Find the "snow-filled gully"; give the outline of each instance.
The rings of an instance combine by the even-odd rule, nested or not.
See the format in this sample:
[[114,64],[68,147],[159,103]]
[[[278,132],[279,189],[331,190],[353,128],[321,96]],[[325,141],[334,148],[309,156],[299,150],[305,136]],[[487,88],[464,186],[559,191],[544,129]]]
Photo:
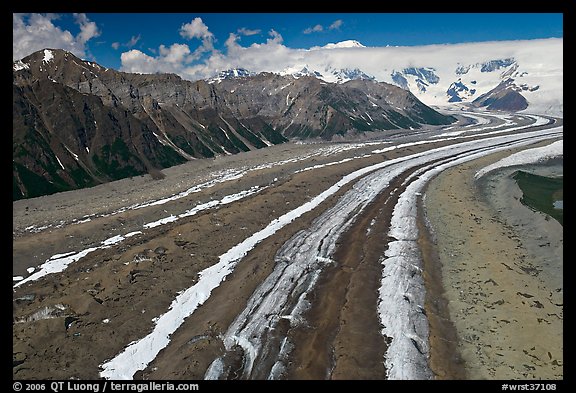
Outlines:
[[[377,311],[382,327],[381,333],[391,340],[384,359],[388,379],[428,379],[433,376],[428,366],[428,323],[423,310],[425,290],[421,270],[420,256],[416,241],[418,236],[416,222],[417,200],[420,191],[431,178],[447,168],[498,151],[562,136],[562,126],[551,129],[507,135],[492,136],[486,139],[462,142],[390,160],[366,167],[346,175],[338,182],[311,200],[271,222],[267,227],[255,233],[220,256],[218,263],[204,270],[195,284],[178,295],[166,313],[156,318],[154,328],[147,336],[131,343],[118,354],[101,365],[101,376],[110,379],[131,379],[138,370],[143,370],[170,341],[170,337],[190,315],[210,297],[212,291],[220,285],[249,252],[261,242],[305,213],[317,208],[329,197],[335,194],[346,185],[353,184],[351,188],[340,196],[335,205],[319,214],[310,227],[296,234],[282,246],[276,255],[274,270],[255,290],[246,305],[221,337],[227,351],[242,347],[243,359],[242,378],[281,378],[287,366],[286,360],[297,343],[286,339],[273,339],[270,333],[281,320],[286,319],[295,327],[305,318],[304,313],[308,306],[307,296],[314,287],[325,268],[333,264],[336,242],[368,205],[381,193],[391,193],[390,184],[400,176],[404,176],[404,188],[394,206],[388,236],[393,239],[381,259],[382,272]],[[214,360],[204,375],[206,379],[226,378],[226,366],[225,356]]]

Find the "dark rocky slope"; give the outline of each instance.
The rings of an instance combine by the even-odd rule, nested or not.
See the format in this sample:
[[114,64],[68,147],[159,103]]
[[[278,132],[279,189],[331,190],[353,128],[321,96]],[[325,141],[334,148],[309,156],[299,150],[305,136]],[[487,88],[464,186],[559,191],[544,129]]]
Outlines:
[[104,182],[160,170],[192,159],[212,157],[223,154],[233,154],[284,142],[291,138],[320,138],[329,140],[338,135],[396,129],[420,128],[424,124],[438,125],[452,123],[455,118],[443,115],[424,105],[410,93],[395,86],[370,80],[354,80],[341,84],[331,84],[310,76],[297,78],[268,73],[222,80],[216,84],[205,81],[187,81],[174,74],[130,74],[105,68],[95,63],[84,61],[65,51],[45,49],[14,63],[13,84],[13,199],[26,198],[90,186]]

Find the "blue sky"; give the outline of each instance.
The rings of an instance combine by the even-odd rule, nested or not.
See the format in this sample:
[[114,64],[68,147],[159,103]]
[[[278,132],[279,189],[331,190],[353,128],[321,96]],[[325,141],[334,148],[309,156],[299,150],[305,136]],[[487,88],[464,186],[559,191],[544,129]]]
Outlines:
[[[563,37],[563,15],[559,13],[480,14],[434,13],[369,13],[296,13],[196,14],[142,13],[132,14],[89,13],[85,14],[13,14],[13,40],[14,60],[45,47],[64,48],[83,58],[95,61],[107,67],[132,71],[152,72],[156,69],[162,72],[168,72],[202,63],[219,56],[227,56],[232,49],[255,48],[273,45],[293,49],[305,49],[351,39],[356,40],[368,47],[421,45]],[[180,68],[171,67],[178,62]]]

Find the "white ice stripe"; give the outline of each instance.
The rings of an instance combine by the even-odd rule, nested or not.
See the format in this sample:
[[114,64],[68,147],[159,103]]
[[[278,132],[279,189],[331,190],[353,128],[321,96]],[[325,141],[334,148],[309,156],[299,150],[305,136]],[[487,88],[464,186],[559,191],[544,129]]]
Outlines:
[[[430,156],[423,159],[415,154],[410,164],[395,160],[398,165],[391,165],[364,178],[341,198],[335,207],[326,211],[317,219],[308,230],[300,232],[286,243],[278,253],[275,259],[275,269],[257,289],[248,301],[247,306],[237,317],[223,337],[225,346],[230,351],[235,344],[242,346],[246,356],[242,378],[264,378],[266,370],[259,367],[256,375],[251,375],[254,359],[261,354],[272,356],[278,352],[277,360],[267,378],[274,378],[283,367],[282,360],[288,357],[289,346],[280,350],[273,348],[270,340],[265,340],[262,336],[275,329],[278,319],[288,319],[293,323],[301,320],[301,312],[306,306],[306,295],[314,285],[320,271],[324,265],[331,262],[331,247],[339,235],[363,208],[390,180],[409,167],[431,160]],[[205,379],[220,379],[224,371],[222,359],[218,358],[205,375]],[[454,153],[448,149],[438,149],[437,153],[443,151],[444,156]],[[473,144],[467,143],[461,147],[473,148]],[[411,339],[418,340],[418,336],[410,335]],[[420,174],[420,170],[410,177],[415,177]],[[439,157],[436,153],[433,158]]]
[[105,246],[109,246],[114,245],[119,243],[127,238],[143,233],[140,231],[134,231],[136,232],[131,232],[127,234],[123,235],[117,235],[105,240],[100,243],[104,245]]
[[171,216],[162,219],[145,224],[142,226],[146,229],[152,228],[169,223],[174,222],[178,220],[178,217],[177,217],[173,215],[169,215]]
[[514,166],[535,163],[541,162],[550,159],[563,156],[563,140],[559,140],[546,146],[524,150],[506,157],[496,162],[481,169],[475,173],[475,180],[494,170],[504,167]]
[[[437,138],[445,136],[453,136],[460,135],[466,133],[478,133],[483,131],[502,128],[507,127],[512,124],[512,121],[506,118],[503,118],[503,115],[490,114],[488,117],[495,117],[505,121],[504,123],[488,127],[474,128],[479,124],[475,124],[469,125],[463,127],[458,131],[444,132],[437,135],[431,137],[433,138]],[[486,122],[482,122],[481,124],[490,124],[489,120]],[[535,119],[538,116],[533,116],[527,115],[527,117],[531,117]],[[475,127],[468,130],[467,128],[469,127]],[[531,124],[530,127],[534,126],[534,124]],[[476,116],[474,117],[481,118]],[[509,129],[505,130],[508,131]]]
[[196,214],[201,211],[209,209],[219,205],[225,205],[261,191],[267,187],[254,186],[250,189],[234,194],[225,196],[220,200],[216,200],[201,204],[194,207],[177,216],[173,215],[163,218],[159,220],[144,224],[144,228],[147,229],[152,228],[169,223],[174,222],[181,218],[188,217]]
[[381,163],[361,169],[343,177],[340,181],[306,203],[274,220],[266,227],[260,231],[255,233],[220,256],[218,263],[200,272],[198,282],[175,298],[168,311],[157,319],[153,331],[145,337],[130,344],[121,352],[117,356],[101,365],[102,369],[101,376],[110,379],[131,379],[136,372],[145,368],[169,342],[169,336],[176,331],[186,318],[208,299],[212,291],[231,273],[238,262],[253,248],[260,242],[267,238],[305,213],[310,211],[351,181],[369,172],[388,164]]
[[228,172],[219,172],[218,174],[220,175],[217,179],[209,181],[193,187],[189,188],[189,189],[169,197],[158,200],[135,205],[128,207],[127,209],[133,210],[147,207],[160,205],[164,204],[168,202],[177,200],[187,196],[193,193],[199,192],[206,188],[209,188],[217,184],[232,180],[236,180],[244,176],[245,172],[239,171],[230,171]]
[[[14,286],[15,287],[22,285],[23,283],[36,280],[48,274],[60,272],[66,269],[69,264],[77,261],[93,251],[98,249],[107,248],[117,244],[128,238],[143,233],[140,231],[136,231],[121,235],[116,235],[101,242],[100,246],[94,247],[78,252],[71,252],[63,254],[57,254],[49,258],[44,264],[40,266],[40,270]],[[145,224],[143,228],[148,229],[160,225],[175,221],[180,218],[191,216],[203,210],[219,205],[225,205],[261,191],[266,188],[255,186],[250,189],[234,194],[225,196],[220,201],[212,201],[205,204],[199,205],[181,214],[177,217],[173,216],[151,223]]]
[[298,170],[294,172],[295,174],[307,171],[321,168],[329,166],[337,165],[343,163],[351,161],[358,158],[366,158],[372,155],[364,155],[361,157],[357,157],[347,158],[337,161],[331,162],[324,164],[319,164],[309,167],[304,168],[300,170]]
[[476,121],[464,127],[469,127],[488,124],[490,123],[488,116],[478,116],[469,112],[465,112],[464,114],[466,118],[467,117],[471,118]]
[[105,245],[105,246],[109,245],[113,245],[123,240],[125,238],[121,235],[116,235],[101,242],[101,244]]
[[82,251],[66,257],[47,260],[45,263],[39,266],[39,270],[25,279],[19,282],[13,286],[15,288],[27,282],[34,281],[49,274],[61,272],[66,269],[69,264],[77,261],[91,252],[103,247],[92,247]]
[[[457,148],[453,145],[430,150],[406,157],[402,157],[360,169],[345,176],[338,182],[308,202],[274,220],[264,229],[252,235],[220,256],[218,263],[200,272],[198,281],[174,299],[168,311],[156,319],[153,331],[142,339],[132,342],[115,357],[101,365],[102,371],[101,376],[110,379],[131,379],[136,372],[145,368],[170,341],[169,336],[174,333],[183,322],[189,316],[210,297],[212,291],[232,272],[239,261],[260,242],[305,213],[313,209],[348,183],[368,173],[395,163],[432,153],[437,153]],[[515,137],[524,138],[534,135],[546,134],[547,130],[516,135],[487,138],[479,142],[488,144],[492,141],[500,141],[511,140]],[[471,147],[479,141],[460,142],[457,147]]]
[[[259,353],[273,354],[278,353],[280,358],[286,357],[290,347],[276,348],[261,336],[274,329],[276,324],[281,319],[288,319],[293,324],[297,324],[301,319],[307,303],[306,296],[315,285],[323,267],[332,263],[331,256],[334,250],[337,238],[351,225],[355,218],[392,179],[402,172],[402,165],[379,170],[364,178],[343,196],[339,200],[335,206],[322,213],[312,224],[310,228],[300,232],[284,244],[276,256],[274,270],[257,289],[248,301],[247,306],[236,318],[223,337],[225,347],[230,351],[235,344],[241,346],[247,359],[244,366],[243,378],[273,378],[279,369],[283,368],[282,362],[276,362],[269,375],[264,374],[252,375],[252,363]],[[221,376],[215,374],[214,367],[204,377],[217,379]],[[258,373],[267,373],[267,371],[259,368]]]
[[[154,200],[121,208],[110,213],[96,215],[96,214],[83,217],[106,217],[125,212],[128,210],[133,210],[160,205],[183,198],[193,193],[199,192],[203,190],[224,182],[236,180],[241,178],[251,172],[306,160],[318,156],[328,156],[351,150],[368,146],[385,144],[390,142],[371,142],[342,144],[337,146],[322,147],[311,153],[293,158],[269,163],[251,167],[243,167],[236,169],[232,169],[224,170],[211,174],[212,180],[194,186],[177,194],[158,200]],[[39,232],[52,226],[50,225],[37,228],[33,225],[25,229],[34,232]],[[65,147],[78,161],[78,156],[71,151],[66,145]]]
[[[271,341],[262,339],[262,335],[266,333],[267,329],[274,330],[275,322],[280,318],[289,318],[292,322],[301,320],[301,310],[305,308],[305,296],[315,283],[317,275],[322,267],[322,262],[330,263],[331,259],[321,255],[331,255],[331,250],[325,246],[335,244],[335,239],[348,225],[345,221],[350,208],[358,215],[363,209],[361,201],[370,201],[389,181],[408,168],[439,157],[437,153],[424,158],[415,154],[410,162],[401,162],[397,165],[391,165],[372,174],[363,179],[348,192],[352,197],[344,196],[333,209],[327,211],[315,221],[310,229],[299,233],[296,238],[308,239],[290,247],[291,239],[278,254],[275,261],[275,271],[281,271],[281,278],[272,273],[251,298],[245,311],[237,317],[225,336],[225,344],[228,350],[237,342],[237,338],[241,337],[250,342],[250,351],[256,348],[259,353],[274,354],[274,349],[269,347]],[[278,353],[278,358],[268,378],[274,378],[278,370],[283,368],[282,359],[287,359],[290,349],[287,347]],[[280,300],[287,299],[289,295],[298,296],[298,302],[290,314],[288,306]],[[415,207],[409,206],[401,199],[400,208],[411,213],[414,218],[412,227],[416,228],[415,222],[416,212]],[[416,240],[417,232],[413,231],[397,234],[392,231],[391,236],[404,237],[404,241],[410,238]],[[410,340],[421,341],[420,345],[421,349],[427,344],[412,333],[405,333]],[[452,154],[454,149],[438,149],[436,153],[443,152],[444,156]],[[417,178],[423,170],[417,170],[409,178]],[[250,377],[250,370],[245,368],[243,378]],[[465,143],[462,148],[473,148],[473,144]],[[293,290],[296,286],[301,293],[294,295]],[[292,249],[292,254],[281,251],[287,248]],[[325,235],[330,228],[334,228],[333,233]],[[219,376],[212,374],[208,377],[217,379]],[[290,268],[283,267],[289,260]],[[266,345],[266,349],[261,349],[262,345]],[[257,379],[265,375],[256,375]],[[306,281],[302,282],[304,276]]]
[[401,195],[393,213],[389,235],[397,240],[390,243],[382,261],[383,267],[381,286],[379,290],[379,316],[383,326],[382,333],[392,339],[386,354],[386,366],[389,379],[430,379],[433,375],[428,366],[427,360],[429,351],[428,340],[428,326],[426,317],[423,311],[424,303],[425,289],[421,273],[421,261],[417,243],[417,198],[425,184],[435,175],[452,166],[513,147],[522,146],[554,137],[550,135],[539,135],[535,132],[530,140],[523,140],[524,135],[516,135],[516,139],[505,136],[492,138],[494,142],[511,142],[507,145],[492,147],[485,143],[480,143],[478,151],[463,154],[456,158],[444,163],[431,165],[412,182]]
[[[482,136],[497,135],[495,134],[506,133],[521,130],[533,127],[542,120],[537,120],[535,124],[528,125],[515,127],[488,132],[480,134],[469,135],[459,136],[451,136],[440,138],[438,137],[445,136],[443,134],[432,136],[432,138],[436,138],[438,139],[425,140],[400,144],[388,147],[383,149],[373,150],[372,153],[376,154],[383,153],[397,149],[411,146],[434,143],[438,142],[455,140],[464,139],[476,138],[481,135]],[[530,115],[530,117],[543,119],[544,124],[548,124],[548,120],[539,116]],[[486,130],[496,128],[500,128],[503,126],[497,126],[495,127],[488,127],[481,130]],[[454,134],[461,134],[461,132],[454,132]],[[553,128],[555,129],[559,127]]]

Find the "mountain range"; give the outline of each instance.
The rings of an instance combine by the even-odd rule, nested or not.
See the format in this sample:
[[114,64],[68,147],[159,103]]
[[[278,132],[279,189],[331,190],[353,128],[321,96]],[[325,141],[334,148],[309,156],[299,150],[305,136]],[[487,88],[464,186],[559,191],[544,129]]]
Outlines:
[[[473,105],[481,108],[538,113],[561,117],[563,112],[563,38],[550,38],[545,39],[481,42],[403,47],[392,46],[368,47],[357,41],[351,40],[305,49],[278,52],[278,60],[243,57],[223,61],[218,65],[223,69],[230,69],[240,66],[251,73],[270,72],[298,77],[306,75],[312,75],[326,82],[339,83],[358,78],[390,83],[409,91],[426,105],[437,107],[458,104]],[[208,69],[204,73],[210,76]]]
[[43,49],[13,63],[13,200],[27,198],[96,185],[104,182],[147,173],[158,174],[158,170],[191,160],[258,149],[292,139],[320,138],[329,140],[338,135],[396,129],[417,129],[426,124],[433,125],[451,124],[455,118],[440,113],[424,104],[409,91],[385,82],[379,82],[359,69],[332,69],[322,75],[329,75],[329,80],[300,68],[300,74],[258,73],[237,69],[223,72],[208,80],[188,81],[175,74],[138,74],[121,72],[103,67],[96,63],[79,59],[71,53],[56,49]]

